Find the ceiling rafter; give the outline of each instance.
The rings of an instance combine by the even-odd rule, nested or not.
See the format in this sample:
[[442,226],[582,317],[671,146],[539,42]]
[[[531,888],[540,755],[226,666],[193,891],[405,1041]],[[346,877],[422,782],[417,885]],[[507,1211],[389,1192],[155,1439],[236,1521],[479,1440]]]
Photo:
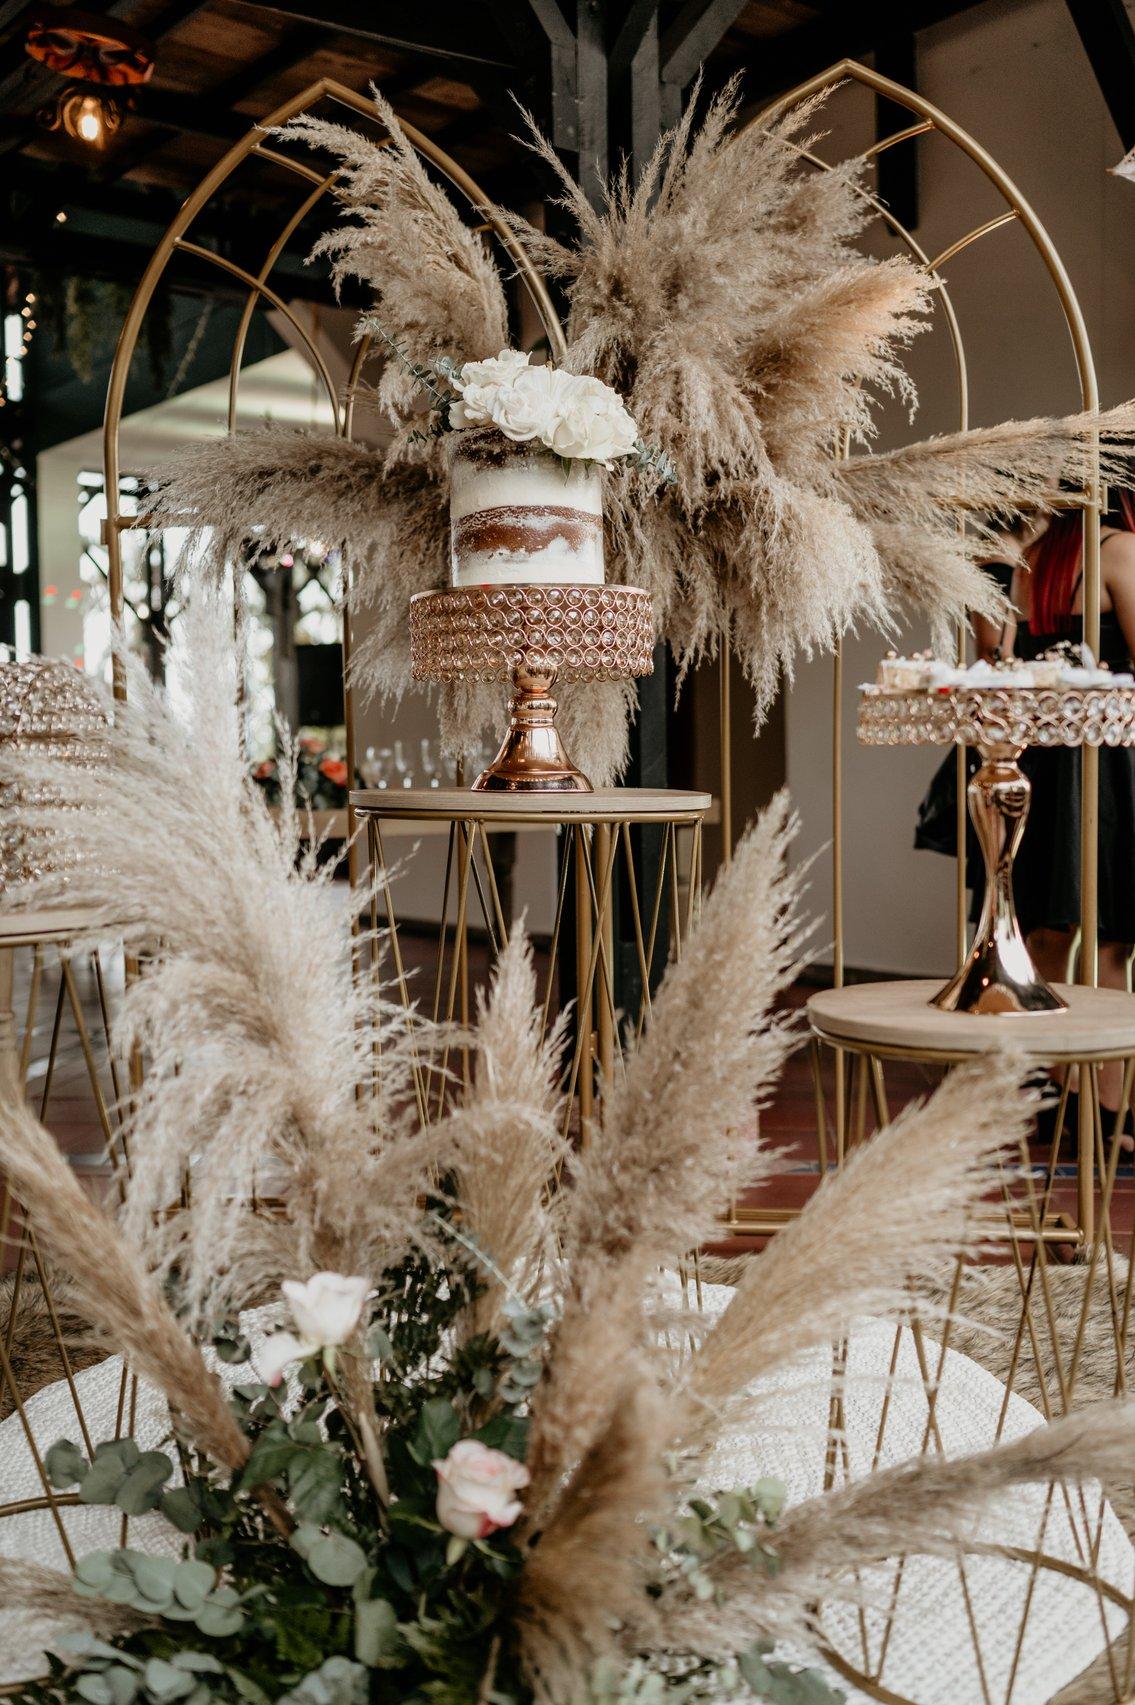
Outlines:
[[485,40],[481,13],[467,5],[434,3],[401,10],[375,8],[368,0],[238,0],[251,11],[266,12],[320,26],[327,33],[349,35],[406,53],[414,53],[466,68],[513,71],[519,69],[504,40],[494,51]]
[[[175,96],[172,92],[141,90],[135,108],[139,115],[153,123],[190,134],[210,134],[224,140],[236,140],[246,132],[254,120],[234,110],[237,104],[254,93],[261,85],[303,63],[326,41],[326,32],[314,26],[302,24],[285,31],[272,48],[207,90],[201,104],[196,97]],[[168,138],[160,134],[145,136],[117,150],[98,175],[103,182],[113,182],[129,174],[165,144]],[[208,114],[211,130],[199,129],[204,113]],[[195,114],[193,108],[203,106],[202,118]]]

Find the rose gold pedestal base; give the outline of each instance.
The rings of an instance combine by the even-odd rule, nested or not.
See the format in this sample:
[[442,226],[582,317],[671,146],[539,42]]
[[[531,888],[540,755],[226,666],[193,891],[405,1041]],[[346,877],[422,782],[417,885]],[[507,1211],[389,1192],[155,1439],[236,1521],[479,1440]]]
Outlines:
[[986,863],[986,889],[972,949],[958,972],[933,998],[931,1004],[945,1011],[973,1014],[1005,1015],[1048,1014],[1065,1010],[1067,1004],[1038,973],[1018,924],[1013,895],[1013,864],[1024,831],[1031,795],[1031,784],[1018,765],[1023,747],[1013,742],[979,743],[982,763],[967,788],[969,811]]
[[552,793],[593,791],[590,781],[571,763],[554,722],[557,706],[550,690],[555,674],[539,675],[519,669],[514,672],[514,695],[510,704],[511,722],[495,759],[472,784],[474,791]]

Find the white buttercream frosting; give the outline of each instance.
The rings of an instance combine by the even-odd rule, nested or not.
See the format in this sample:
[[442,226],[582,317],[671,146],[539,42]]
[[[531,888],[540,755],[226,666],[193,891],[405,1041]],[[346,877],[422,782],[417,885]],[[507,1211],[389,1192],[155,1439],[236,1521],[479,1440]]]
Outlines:
[[604,584],[602,472],[595,464],[577,460],[565,465],[550,453],[522,444],[501,454],[468,454],[459,443],[453,446],[450,465],[451,583],[456,587],[505,584]]

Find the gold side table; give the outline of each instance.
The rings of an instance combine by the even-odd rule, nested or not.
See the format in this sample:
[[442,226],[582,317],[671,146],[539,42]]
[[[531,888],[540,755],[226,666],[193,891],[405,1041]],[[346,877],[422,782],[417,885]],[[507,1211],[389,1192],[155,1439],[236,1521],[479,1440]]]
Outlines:
[[[494,953],[507,943],[510,921],[504,915],[492,843],[502,834],[544,832],[556,836],[563,845],[543,1007],[544,1030],[554,1021],[553,1000],[557,971],[568,952],[574,956],[577,1026],[564,1077],[566,1129],[576,1101],[582,1128],[593,1116],[599,1082],[611,1079],[621,1042],[615,999],[613,921],[616,886],[629,912],[643,994],[639,1011],[622,1018],[639,1030],[650,1008],[650,971],[661,948],[677,957],[697,913],[702,880],[702,827],[713,802],[708,792],[624,788],[578,793],[490,793],[461,788],[356,791],[350,797],[356,816],[366,827],[372,876],[372,926],[380,928],[385,913],[394,978],[411,1026],[414,1022],[414,1002],[399,938],[385,845],[392,831],[447,835],[447,855],[430,996],[419,1003],[435,1021],[463,1020],[469,1015],[469,928],[483,927]],[[444,1103],[446,1055],[440,1069],[422,1064],[414,1076],[419,1113],[424,1122],[436,1118]],[[649,824],[662,830],[658,867],[645,890],[634,830]],[[562,938],[569,890],[574,894],[575,938],[566,947]],[[465,1057],[463,1076],[472,1069]],[[457,908],[450,927],[451,903]]]
[[[814,1040],[854,1056],[855,1068],[849,1082],[849,1106],[837,1120],[836,1160],[841,1162],[845,1131],[853,1143],[865,1134],[866,1100],[870,1092],[877,1122],[888,1122],[884,1061],[910,1060],[950,1066],[1008,1046],[1039,1066],[1064,1068],[1054,1141],[1042,1197],[1031,1203],[1040,1217],[1029,1214],[1030,1231],[1050,1242],[1091,1243],[1096,1219],[1095,1186],[1098,1174],[1101,1189],[1100,1218],[1102,1235],[1109,1236],[1108,1216],[1118,1163],[1118,1142],[1107,1153],[1097,1068],[1117,1060],[1125,1063],[1121,1101],[1115,1117],[1117,1131],[1132,1100],[1135,1077],[1135,997],[1125,991],[1058,984],[1059,1008],[1047,1013],[1033,1012],[1022,1022],[991,1020],[988,1014],[942,1010],[930,1001],[937,986],[933,980],[914,979],[849,985],[816,993],[807,1002],[807,1014]],[[1076,1066],[1090,1115],[1082,1118],[1077,1138],[1077,1215],[1075,1224],[1050,1211],[1071,1072]],[[817,1095],[822,1163],[828,1151],[822,1096]]]

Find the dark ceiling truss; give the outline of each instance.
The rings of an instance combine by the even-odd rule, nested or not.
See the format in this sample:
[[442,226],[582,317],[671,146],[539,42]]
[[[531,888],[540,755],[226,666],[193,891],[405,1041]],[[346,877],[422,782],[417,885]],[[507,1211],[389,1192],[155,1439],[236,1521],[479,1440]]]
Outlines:
[[241,0],[252,9],[318,26],[324,33],[348,35],[403,53],[418,55],[467,72],[481,68],[492,73],[513,72],[519,68],[506,40],[486,39],[483,11],[459,0],[423,0],[417,5],[376,7],[368,0]]
[[[274,47],[208,90],[202,104],[195,97],[175,96],[143,87],[134,106],[139,115],[174,132],[203,134],[198,128],[203,119],[192,111],[201,105],[215,129],[208,133],[230,141],[236,140],[249,129],[251,120],[233,109],[275,76],[303,64],[325,40],[325,31],[309,25],[299,25],[285,31]],[[144,136],[133,146],[117,151],[99,175],[107,183],[128,175],[168,141],[167,136]]]

